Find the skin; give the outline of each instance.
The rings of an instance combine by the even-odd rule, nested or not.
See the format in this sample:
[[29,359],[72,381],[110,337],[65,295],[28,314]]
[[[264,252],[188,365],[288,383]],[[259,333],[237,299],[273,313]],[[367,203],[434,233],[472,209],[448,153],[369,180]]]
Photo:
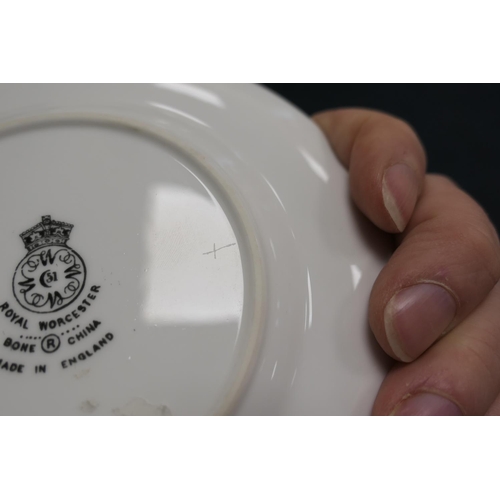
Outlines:
[[[496,231],[485,213],[477,203],[445,176],[426,174],[426,156],[423,146],[411,126],[399,119],[379,112],[362,109],[339,109],[318,114],[314,118],[328,139],[337,157],[349,171],[351,195],[358,208],[379,228],[395,235],[398,247],[374,284],[369,305],[370,326],[381,347],[397,361],[381,386],[373,408],[373,415],[388,415],[400,412],[404,408],[412,414],[426,414],[415,410],[423,395],[432,400],[438,397],[464,415],[500,415],[500,322],[500,245]],[[420,290],[435,290],[442,294],[432,298],[422,309],[422,314],[414,314],[405,322],[406,309],[394,309],[391,299],[414,285],[435,285],[439,288],[425,286]],[[425,312],[438,308],[449,310],[450,315],[434,324]],[[406,337],[395,332],[393,324],[406,327]]]

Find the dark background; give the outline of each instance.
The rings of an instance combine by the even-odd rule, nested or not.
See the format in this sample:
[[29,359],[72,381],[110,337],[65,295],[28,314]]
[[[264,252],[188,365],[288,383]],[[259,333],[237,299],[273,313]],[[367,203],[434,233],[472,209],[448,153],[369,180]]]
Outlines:
[[428,157],[428,171],[448,175],[482,205],[498,229],[500,228],[500,172],[498,156],[500,133],[500,85],[456,84],[293,84],[263,84],[309,114],[331,108],[351,106],[371,108],[387,112],[405,119],[414,127],[424,144]]

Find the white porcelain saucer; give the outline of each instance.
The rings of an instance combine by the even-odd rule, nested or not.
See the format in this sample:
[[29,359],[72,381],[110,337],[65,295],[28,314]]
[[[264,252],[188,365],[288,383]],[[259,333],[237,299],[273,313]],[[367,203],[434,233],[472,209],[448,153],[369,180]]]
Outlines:
[[147,85],[0,85],[1,244],[0,283],[0,414],[53,415],[368,414],[388,363],[368,331],[366,311],[370,289],[389,252],[385,241],[351,206],[346,175],[317,127],[295,108],[259,86],[161,84]]

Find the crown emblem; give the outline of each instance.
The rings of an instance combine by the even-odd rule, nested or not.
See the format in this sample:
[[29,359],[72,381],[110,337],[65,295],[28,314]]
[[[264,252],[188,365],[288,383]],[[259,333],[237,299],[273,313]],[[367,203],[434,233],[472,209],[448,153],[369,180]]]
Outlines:
[[20,236],[24,243],[26,249],[30,252],[37,248],[50,245],[66,245],[66,242],[69,240],[71,231],[74,226],[71,224],[52,220],[50,216],[42,216],[42,221],[29,229],[23,232]]

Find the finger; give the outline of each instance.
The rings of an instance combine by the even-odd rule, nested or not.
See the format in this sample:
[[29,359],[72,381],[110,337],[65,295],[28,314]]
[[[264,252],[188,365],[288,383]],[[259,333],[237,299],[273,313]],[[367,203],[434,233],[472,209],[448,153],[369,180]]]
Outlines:
[[373,413],[377,415],[484,415],[498,396],[500,389],[500,285],[497,284],[487,298],[472,315],[441,341],[428,350],[421,358],[408,365],[398,364],[389,374],[382,385],[374,405]]
[[339,160],[349,169],[351,195],[359,209],[376,225],[384,231],[395,233],[400,232],[404,229],[412,213],[421,189],[426,168],[426,159],[423,147],[414,131],[406,122],[383,113],[361,109],[340,109],[315,115],[314,119],[326,135]]
[[500,278],[500,246],[496,232],[486,215],[477,203],[445,177],[434,175],[427,175],[424,190],[406,230],[399,238],[402,242],[379,275],[372,290],[369,309],[370,324],[377,339],[386,352],[397,359],[407,362],[414,360],[445,333],[458,324],[482,302]]

